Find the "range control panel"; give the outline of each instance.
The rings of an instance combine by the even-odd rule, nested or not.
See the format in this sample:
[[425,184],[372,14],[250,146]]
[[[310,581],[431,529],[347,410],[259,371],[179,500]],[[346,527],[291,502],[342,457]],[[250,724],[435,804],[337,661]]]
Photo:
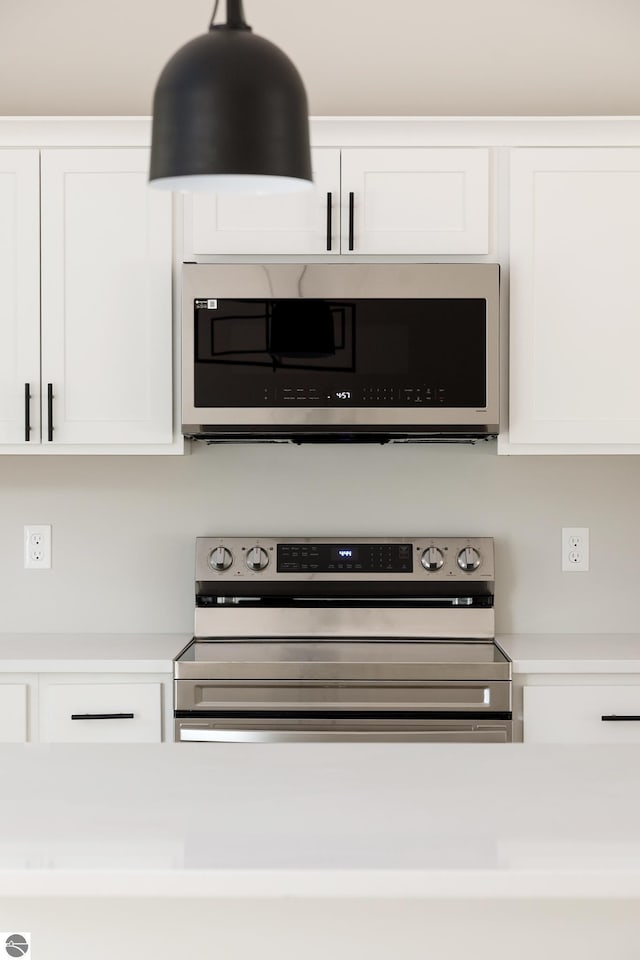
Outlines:
[[492,538],[438,537],[398,538],[269,538],[203,537],[196,540],[196,581],[268,580],[273,581],[300,580],[365,580],[410,581],[469,579],[483,581],[494,580],[494,544]]
[[411,544],[363,543],[346,541],[326,544],[285,543],[277,545],[277,573],[315,572],[322,573],[344,572],[381,573],[404,573],[413,571],[413,556]]

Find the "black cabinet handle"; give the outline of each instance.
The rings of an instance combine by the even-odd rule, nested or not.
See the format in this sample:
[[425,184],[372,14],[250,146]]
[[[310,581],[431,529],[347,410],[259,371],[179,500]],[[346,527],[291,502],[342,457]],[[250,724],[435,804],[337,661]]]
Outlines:
[[53,439],[53,433],[54,429],[53,424],[53,384],[49,383],[47,387],[48,421],[48,440],[50,443]]
[[30,390],[30,384],[25,382],[24,388],[25,416],[25,441],[30,442],[31,423],[30,425],[30,401],[31,397]]
[[85,714],[71,714],[71,720],[85,720],[118,719],[134,719],[134,713],[106,713],[102,714],[98,713],[89,713]]
[[601,718],[602,721],[640,721],[640,715],[617,715],[613,714],[611,715],[602,715]]
[[354,247],[354,193],[349,191],[349,213],[348,236],[348,247],[349,251],[353,251]]
[[326,231],[326,247],[327,251],[331,251],[332,247],[332,192],[327,192],[327,208]]

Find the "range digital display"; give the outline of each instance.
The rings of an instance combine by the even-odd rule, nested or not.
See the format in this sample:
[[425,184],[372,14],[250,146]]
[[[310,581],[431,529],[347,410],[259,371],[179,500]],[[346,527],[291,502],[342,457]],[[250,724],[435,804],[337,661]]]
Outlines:
[[412,544],[361,544],[335,543],[327,544],[307,543],[289,544],[277,544],[277,572],[282,573],[333,573],[340,574],[358,573],[410,573],[413,569]]
[[336,547],[333,552],[335,562],[340,562],[351,561],[356,562],[358,558],[358,550],[354,547],[347,547],[343,546],[341,547]]

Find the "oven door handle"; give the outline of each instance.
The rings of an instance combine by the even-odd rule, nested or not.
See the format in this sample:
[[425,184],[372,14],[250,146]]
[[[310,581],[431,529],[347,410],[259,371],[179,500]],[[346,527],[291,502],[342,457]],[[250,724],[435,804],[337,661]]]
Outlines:
[[300,731],[268,729],[217,729],[188,727],[179,730],[179,742],[250,743],[342,742],[426,742],[430,741],[467,742],[474,740],[485,742],[505,742],[505,731],[500,729],[452,730],[439,729],[415,731],[359,731],[347,730],[343,731],[331,730]]

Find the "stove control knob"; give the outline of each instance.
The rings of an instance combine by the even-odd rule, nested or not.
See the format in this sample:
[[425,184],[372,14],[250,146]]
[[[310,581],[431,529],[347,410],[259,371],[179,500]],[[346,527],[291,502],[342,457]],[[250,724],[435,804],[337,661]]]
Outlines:
[[421,558],[422,566],[429,571],[436,571],[441,569],[444,564],[444,557],[442,551],[437,547],[431,546],[423,551]]
[[216,571],[226,571],[232,564],[233,560],[231,552],[225,546],[219,546],[210,551],[208,559],[209,566]]
[[465,547],[458,553],[457,562],[460,569],[466,572],[474,572],[480,565],[480,555],[477,549],[473,547]]
[[268,567],[269,559],[267,552],[262,547],[256,546],[247,551],[246,558],[246,563],[249,569],[255,571],[260,571]]

